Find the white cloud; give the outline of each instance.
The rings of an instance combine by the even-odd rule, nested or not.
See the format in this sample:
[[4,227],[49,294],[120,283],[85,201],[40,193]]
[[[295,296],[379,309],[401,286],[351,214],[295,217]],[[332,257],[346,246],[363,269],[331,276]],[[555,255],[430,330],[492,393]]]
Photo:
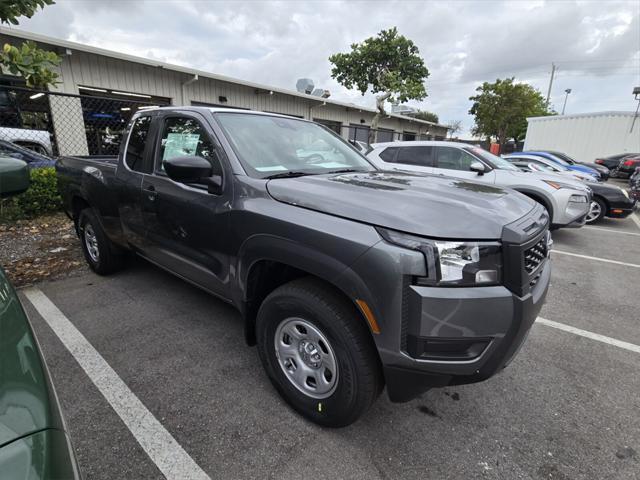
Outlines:
[[564,1],[501,2],[495,1],[471,2],[303,2],[231,1],[217,2],[190,0],[106,1],[58,0],[57,4],[21,22],[20,28],[48,35],[281,87],[294,89],[297,77],[311,77],[318,87],[329,88],[336,99],[373,105],[373,97],[344,89],[330,77],[329,54],[348,50],[350,45],[393,25],[418,45],[431,74],[427,82],[429,96],[422,102],[412,102],[415,106],[436,112],[442,121],[462,119],[467,130],[474,121],[467,113],[470,106],[468,99],[480,83],[510,76],[531,83],[546,94],[551,62],[558,64],[558,72],[550,101],[561,109],[565,88],[573,88],[567,106],[567,112],[630,110],[634,105],[631,89],[640,83],[640,4],[636,1],[582,2]]

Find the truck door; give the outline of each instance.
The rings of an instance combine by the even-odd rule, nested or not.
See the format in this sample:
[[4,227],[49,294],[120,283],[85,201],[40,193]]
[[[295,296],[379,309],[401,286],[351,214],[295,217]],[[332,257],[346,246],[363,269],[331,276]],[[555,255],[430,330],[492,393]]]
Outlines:
[[[142,180],[143,205],[147,234],[148,256],[150,260],[216,294],[227,297],[229,270],[229,257],[225,247],[229,240],[230,208],[232,196],[232,184],[229,173],[224,171],[222,150],[217,141],[210,126],[201,115],[191,112],[169,112],[160,114],[157,120],[158,133],[154,153],[153,172]],[[174,182],[165,174],[162,160],[184,155],[196,155],[204,158],[212,164],[214,174],[223,176],[222,194],[210,194],[204,186],[190,185]]]
[[117,168],[115,186],[117,190],[118,210],[125,240],[133,247],[141,251],[145,249],[146,234],[142,208],[142,194],[141,187],[144,176],[152,171],[152,157],[151,153],[153,145],[152,118],[150,114],[137,117],[132,123],[129,129],[129,135],[126,139],[120,154],[122,159]]

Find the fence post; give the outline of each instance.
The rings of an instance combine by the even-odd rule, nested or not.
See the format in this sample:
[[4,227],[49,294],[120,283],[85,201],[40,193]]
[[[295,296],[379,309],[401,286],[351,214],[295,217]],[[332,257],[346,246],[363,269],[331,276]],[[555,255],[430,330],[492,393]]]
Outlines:
[[59,155],[88,155],[89,153],[82,107],[80,98],[68,96],[59,96],[52,93],[49,97],[50,107],[56,142]]

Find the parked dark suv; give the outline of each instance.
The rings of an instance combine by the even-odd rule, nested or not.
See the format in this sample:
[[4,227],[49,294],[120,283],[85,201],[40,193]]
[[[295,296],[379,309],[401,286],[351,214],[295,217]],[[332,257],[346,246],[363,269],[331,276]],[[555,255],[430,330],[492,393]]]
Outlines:
[[[307,418],[322,425],[341,426],[351,423],[369,408],[385,386],[392,401],[406,401],[430,388],[483,381],[499,371],[514,357],[544,302],[550,277],[548,216],[543,206],[514,191],[453,178],[380,171],[337,134],[312,122],[270,114],[226,109],[175,107],[144,111],[135,115],[118,158],[61,158],[56,166],[66,211],[75,220],[87,263],[99,274],[112,273],[123,265],[128,249],[234,305],[243,314],[247,342],[257,345],[266,373],[285,400]],[[332,154],[330,159],[309,154],[320,144]]]

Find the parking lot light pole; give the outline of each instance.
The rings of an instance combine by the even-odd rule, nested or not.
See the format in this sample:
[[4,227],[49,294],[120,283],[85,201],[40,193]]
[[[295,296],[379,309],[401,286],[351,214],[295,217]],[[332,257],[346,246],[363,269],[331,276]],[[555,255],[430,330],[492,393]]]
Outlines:
[[562,110],[562,115],[564,115],[567,101],[568,97],[572,90],[569,88],[565,90],[565,97]]

